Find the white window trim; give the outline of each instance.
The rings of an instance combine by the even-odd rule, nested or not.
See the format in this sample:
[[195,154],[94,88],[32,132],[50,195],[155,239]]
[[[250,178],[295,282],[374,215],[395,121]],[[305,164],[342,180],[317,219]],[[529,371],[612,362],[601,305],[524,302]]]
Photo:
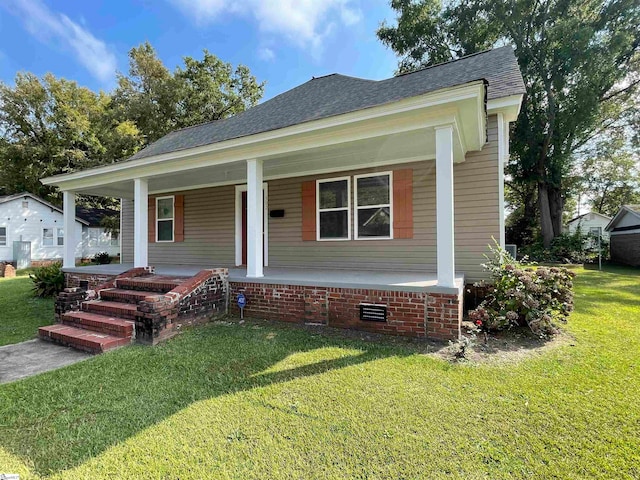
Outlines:
[[0,225],[0,228],[4,228],[5,230],[5,243],[4,245],[0,244],[0,248],[8,248],[10,244],[9,231],[9,226],[7,225]]
[[[41,242],[41,246],[45,248],[56,248],[61,247],[57,245],[57,234],[56,227],[42,227],[40,240]],[[51,230],[53,231],[52,242],[54,242],[50,245],[46,245],[44,241],[44,231],[47,230]]]
[[[54,236],[55,242],[55,246],[59,247],[63,247],[65,242],[65,238],[64,229],[63,227],[55,227],[54,231],[55,233],[55,238]],[[59,245],[58,240],[61,238],[63,239],[63,243]],[[63,234],[60,238],[59,232],[60,234],[60,230],[63,230]]]
[[[247,184],[235,185],[235,262],[236,266],[242,266],[242,192],[246,192],[248,188]],[[263,236],[264,248],[263,258],[264,266],[268,266],[269,225],[268,194],[268,185],[265,181],[263,184],[264,212],[263,214],[264,228]]]
[[[342,177],[335,177],[316,180],[316,241],[350,241],[352,237],[352,218],[351,211],[352,207],[351,203],[351,176],[344,176]],[[327,183],[339,181],[343,181],[347,180],[347,198],[348,202],[346,207],[322,209],[322,212],[341,211],[347,210],[347,216],[348,236],[345,238],[320,238],[320,215],[321,211],[320,204],[320,183]]]
[[[155,202],[155,239],[156,243],[175,243],[175,195],[170,195],[168,196],[156,197]],[[166,199],[172,199],[172,217],[168,218],[158,219],[158,206],[159,200],[163,200]],[[159,232],[158,223],[161,221],[169,221],[170,219],[172,222],[172,240],[159,240],[158,236]]]
[[[354,227],[355,231],[354,236],[354,240],[391,240],[394,238],[393,223],[393,171],[387,171],[385,172],[377,172],[364,174],[354,175],[354,202],[355,220]],[[360,237],[358,231],[359,219],[359,210],[361,209],[386,207],[387,205],[389,206],[390,212],[390,235],[382,237]],[[389,204],[372,205],[368,205],[358,206],[358,200],[357,190],[358,186],[358,179],[363,178],[367,178],[380,176],[384,176],[388,174],[389,180]]]

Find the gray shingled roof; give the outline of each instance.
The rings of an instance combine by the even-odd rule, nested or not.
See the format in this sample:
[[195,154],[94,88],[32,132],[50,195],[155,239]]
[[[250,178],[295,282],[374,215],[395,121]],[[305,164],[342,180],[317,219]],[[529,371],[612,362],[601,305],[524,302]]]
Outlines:
[[287,127],[311,121],[382,105],[418,95],[483,79],[487,81],[487,100],[525,93],[525,88],[512,47],[502,47],[381,81],[368,80],[336,74],[316,78],[232,117],[178,130],[168,134],[128,159],[134,160],[215,143]]

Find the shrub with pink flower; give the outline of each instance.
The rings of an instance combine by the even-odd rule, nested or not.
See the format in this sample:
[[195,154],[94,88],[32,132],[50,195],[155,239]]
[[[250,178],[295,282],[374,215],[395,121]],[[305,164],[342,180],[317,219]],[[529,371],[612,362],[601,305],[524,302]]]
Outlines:
[[565,322],[573,308],[573,281],[574,273],[565,268],[551,267],[553,268],[541,267],[535,268],[515,260],[505,251],[498,247],[491,249],[494,256],[483,267],[490,272],[492,286],[486,298],[476,309],[469,312],[469,319],[483,331],[500,330],[516,325],[527,325],[536,335],[549,336],[558,332],[557,321]]

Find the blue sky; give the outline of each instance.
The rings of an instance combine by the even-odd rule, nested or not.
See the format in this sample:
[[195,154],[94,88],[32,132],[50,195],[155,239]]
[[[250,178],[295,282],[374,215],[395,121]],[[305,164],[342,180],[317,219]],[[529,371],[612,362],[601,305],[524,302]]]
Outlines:
[[392,76],[397,62],[395,56],[376,39],[375,31],[382,19],[393,20],[394,16],[386,0],[93,0],[0,0],[0,80],[11,84],[17,71],[29,71],[41,76],[47,72],[73,80],[94,90],[111,90],[115,85],[115,71],[127,71],[127,51],[147,40],[155,47],[164,63],[172,70],[186,55],[199,58],[205,48],[227,62],[247,65],[259,81],[267,80],[265,100],[317,76],[336,72],[365,78],[378,79]]

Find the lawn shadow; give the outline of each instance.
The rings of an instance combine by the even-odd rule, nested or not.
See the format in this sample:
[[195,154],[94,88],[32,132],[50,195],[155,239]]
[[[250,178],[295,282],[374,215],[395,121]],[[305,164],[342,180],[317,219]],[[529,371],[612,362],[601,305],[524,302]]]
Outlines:
[[[0,447],[20,458],[37,474],[48,475],[75,467],[115,445],[158,423],[195,402],[319,374],[388,357],[408,356],[421,352],[409,342],[373,342],[336,336],[316,334],[312,331],[268,324],[221,322],[190,329],[178,337],[154,348],[134,346],[108,353],[78,364],[0,387]],[[309,359],[307,363],[295,364],[290,369],[272,370],[295,353]]]

